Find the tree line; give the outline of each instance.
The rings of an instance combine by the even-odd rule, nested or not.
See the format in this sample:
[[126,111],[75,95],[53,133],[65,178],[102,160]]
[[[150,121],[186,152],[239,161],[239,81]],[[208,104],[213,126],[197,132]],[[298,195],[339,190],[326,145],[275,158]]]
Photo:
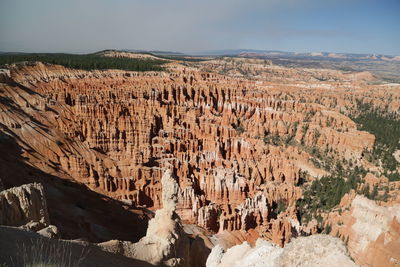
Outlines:
[[161,66],[168,62],[164,60],[150,59],[117,58],[107,57],[97,53],[93,54],[76,55],[78,54],[48,53],[39,54],[35,53],[31,54],[11,54],[0,55],[0,66],[4,66],[6,64],[10,64],[19,62],[30,61],[28,62],[37,61],[64,66],[70,68],[76,69],[91,70],[118,69],[130,71],[161,71],[165,69]]

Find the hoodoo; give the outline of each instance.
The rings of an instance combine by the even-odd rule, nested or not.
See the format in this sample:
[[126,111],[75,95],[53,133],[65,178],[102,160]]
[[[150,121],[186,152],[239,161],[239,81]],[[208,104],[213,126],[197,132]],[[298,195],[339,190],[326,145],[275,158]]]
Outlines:
[[[113,51],[89,56],[92,61],[121,67],[107,69],[73,68],[58,58],[53,59],[55,64],[33,61],[6,64],[0,80],[0,152],[0,176],[3,190],[0,194],[0,223],[37,232],[42,236],[85,242],[102,255],[114,254],[126,260],[156,265],[178,266],[237,266],[246,264],[279,266],[318,265],[369,266],[396,266],[399,261],[400,190],[398,161],[399,137],[400,85],[384,83],[369,72],[353,72],[323,68],[287,67],[257,58],[233,57],[166,59],[152,55]],[[144,72],[129,70],[133,61],[147,68]],[[296,251],[304,251],[304,257],[297,257]]]

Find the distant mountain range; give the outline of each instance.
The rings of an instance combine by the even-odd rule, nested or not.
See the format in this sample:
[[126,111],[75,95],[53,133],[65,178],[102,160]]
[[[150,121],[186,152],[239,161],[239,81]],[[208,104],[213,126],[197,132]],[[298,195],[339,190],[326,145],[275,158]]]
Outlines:
[[[115,50],[120,51],[136,53],[148,53],[161,56],[234,56],[258,58],[273,59],[303,59],[324,60],[322,59],[331,60],[372,60],[395,61],[400,61],[400,56],[376,54],[367,54],[345,53],[319,52],[302,53],[292,52],[288,52],[277,50],[267,50],[245,49],[208,50],[190,53],[185,53],[173,51],[149,50],[129,49]],[[0,55],[5,55],[28,54],[27,52],[6,52],[0,51]]]
[[25,54],[27,53],[19,52],[6,52],[0,51],[0,55],[14,55]]
[[343,53],[321,52],[300,53],[292,52],[287,52],[276,50],[266,50],[244,49],[238,49],[234,50],[214,50],[195,53],[196,55],[211,56],[240,56],[244,57],[267,58],[288,58],[295,59],[293,58],[302,59],[323,59],[336,60],[334,59],[343,60],[373,60],[396,61],[400,61],[400,56],[385,55],[367,54]]

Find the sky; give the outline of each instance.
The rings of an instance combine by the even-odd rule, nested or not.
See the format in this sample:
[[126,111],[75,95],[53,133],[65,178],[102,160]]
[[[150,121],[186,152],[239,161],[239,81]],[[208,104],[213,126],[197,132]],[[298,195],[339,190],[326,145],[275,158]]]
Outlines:
[[400,55],[400,0],[0,0],[0,51],[15,52],[59,52],[82,53],[93,52],[105,49],[133,49],[175,51],[190,53],[209,50],[240,49],[276,50],[296,52],[326,52]]

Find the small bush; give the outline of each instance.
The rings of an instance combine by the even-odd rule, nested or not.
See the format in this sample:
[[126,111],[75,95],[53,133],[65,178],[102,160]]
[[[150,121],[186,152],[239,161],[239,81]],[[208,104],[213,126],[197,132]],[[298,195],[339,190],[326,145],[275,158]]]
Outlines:
[[57,140],[56,143],[58,146],[62,146],[64,144],[59,140]]
[[287,207],[286,203],[282,202],[278,202],[277,210],[277,214],[281,213],[282,212],[286,211]]
[[237,123],[233,123],[231,126],[240,134],[244,133],[245,132],[245,128],[241,125],[240,121]]

